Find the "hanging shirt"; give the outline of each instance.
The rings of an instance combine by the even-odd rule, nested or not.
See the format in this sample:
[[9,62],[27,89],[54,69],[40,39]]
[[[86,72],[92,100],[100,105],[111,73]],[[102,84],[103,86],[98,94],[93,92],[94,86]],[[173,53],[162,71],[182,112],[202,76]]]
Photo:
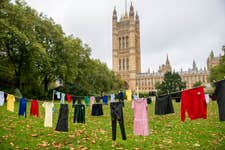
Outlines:
[[108,103],[108,96],[104,95],[103,98],[103,104],[107,105]]
[[20,100],[19,109],[18,115],[20,116],[21,114],[22,116],[25,115],[25,118],[27,116],[26,111],[26,99],[25,98],[21,98]]
[[196,88],[187,90],[183,91],[182,90],[181,103],[181,112],[180,110],[181,116],[181,121],[185,121],[185,113],[187,112],[190,119],[193,120],[199,118],[207,119],[206,118],[207,110],[207,106],[205,98],[204,90],[203,87],[198,87]]
[[7,102],[7,110],[13,112],[14,112],[14,107],[15,97],[13,95],[9,94],[7,94],[7,100],[6,98]]
[[38,117],[39,115],[39,111],[38,100],[33,100],[31,101],[30,114],[31,116],[35,116]]
[[156,97],[155,108],[155,114],[158,115],[164,115],[172,113],[174,113],[174,110],[172,102],[171,97],[170,95],[164,95],[166,96],[162,96]]
[[225,80],[221,80],[221,81],[215,83],[215,88],[216,86],[215,92],[215,96],[216,94],[217,101],[219,112],[219,120],[221,121],[225,121]]
[[92,106],[95,102],[95,97],[93,96],[90,97],[91,104]]
[[71,101],[71,97],[73,97],[69,94],[66,94],[66,99],[68,102],[69,104]]
[[115,94],[111,94],[111,102],[115,102]]
[[65,102],[65,93],[61,93],[61,104],[64,104]]
[[133,131],[135,135],[141,135],[145,136],[149,135],[148,122],[148,116],[147,103],[146,99],[142,98],[143,99],[133,100],[132,104],[132,108],[134,111],[134,120]]
[[90,100],[88,96],[86,96],[84,97],[86,106],[89,106],[90,104]]
[[119,92],[118,97],[120,101],[123,101],[123,92]]
[[131,90],[126,90],[126,92],[127,100],[130,101],[132,100],[132,94]]
[[205,94],[206,103],[209,103],[210,99],[209,94]]
[[51,102],[45,102],[41,105],[45,108],[45,116],[44,127],[52,127],[52,110],[54,106],[55,105]]
[[57,91],[55,91],[56,95],[56,97],[59,101],[61,98],[61,93]]
[[0,106],[3,106],[4,104],[5,97],[4,96],[4,92],[0,91]]

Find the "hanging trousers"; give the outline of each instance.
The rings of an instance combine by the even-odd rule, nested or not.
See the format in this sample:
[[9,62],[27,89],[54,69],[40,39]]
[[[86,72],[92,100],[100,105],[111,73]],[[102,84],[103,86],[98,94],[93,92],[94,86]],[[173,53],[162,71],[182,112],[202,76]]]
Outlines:
[[215,90],[215,94],[217,98],[217,102],[219,111],[219,120],[221,121],[225,121],[225,80],[220,81],[215,83],[216,88]]
[[121,102],[113,102],[111,103],[110,104],[111,114],[112,130],[112,140],[114,140],[115,142],[116,138],[116,131],[117,119],[119,123],[122,136],[122,139],[125,140],[126,140],[126,135],[124,126],[123,113],[123,106]]
[[60,107],[59,113],[58,120],[56,128],[57,131],[61,131],[68,132],[68,113],[69,115],[68,111],[69,112],[68,108],[68,104],[61,104]]

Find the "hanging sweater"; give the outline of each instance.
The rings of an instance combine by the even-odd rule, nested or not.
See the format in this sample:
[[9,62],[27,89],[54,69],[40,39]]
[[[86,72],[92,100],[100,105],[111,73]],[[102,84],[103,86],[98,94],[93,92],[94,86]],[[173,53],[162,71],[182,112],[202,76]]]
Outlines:
[[215,85],[216,86],[215,93],[217,98],[217,102],[219,111],[219,120],[221,121],[225,121],[225,80],[221,80],[223,81],[216,82]]
[[206,119],[207,107],[206,101],[205,98],[204,91],[203,87],[198,87],[193,89],[182,91],[181,102],[181,112],[180,110],[181,116],[181,121],[185,121],[185,113],[187,112],[190,119],[193,120],[199,118],[201,118]]

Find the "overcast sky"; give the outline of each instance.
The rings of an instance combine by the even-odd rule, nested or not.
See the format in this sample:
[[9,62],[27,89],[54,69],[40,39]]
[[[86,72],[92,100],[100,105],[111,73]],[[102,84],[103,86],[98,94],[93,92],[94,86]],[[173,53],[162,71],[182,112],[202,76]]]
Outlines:
[[[199,68],[206,66],[206,60],[211,50],[213,50],[215,55],[222,53],[221,48],[224,43],[225,45],[225,0],[132,0],[136,12],[137,10],[140,18],[141,44],[141,60],[142,72],[146,72],[150,67],[151,73],[153,70],[158,71],[158,67],[166,62],[166,54],[169,54],[169,59],[173,69],[178,70],[181,68],[186,69],[192,67],[193,58]],[[67,35],[73,34],[76,37],[81,38],[83,42],[88,44],[92,49],[92,58],[98,58],[102,61],[107,63],[108,67],[112,69],[112,12],[115,5],[119,17],[124,14],[125,0],[42,0],[25,0],[29,6],[46,15],[53,18],[57,24],[61,24],[64,31]],[[130,0],[127,0],[129,9],[130,4]]]

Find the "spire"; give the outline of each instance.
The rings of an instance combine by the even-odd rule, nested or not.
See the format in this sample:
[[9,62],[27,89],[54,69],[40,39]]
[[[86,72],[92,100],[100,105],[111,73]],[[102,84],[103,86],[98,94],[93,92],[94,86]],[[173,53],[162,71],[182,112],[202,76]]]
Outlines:
[[116,7],[114,5],[113,16],[113,21],[117,21],[117,14]]
[[210,56],[210,58],[214,58],[214,54],[212,49],[211,51]]
[[168,56],[168,55],[167,53],[166,64],[167,65],[169,66],[170,64]]
[[131,2],[129,15],[130,17],[134,17],[134,10],[132,2]]
[[135,21],[136,19],[136,24],[139,24],[139,17],[138,12],[136,12]]
[[195,71],[197,71],[198,70],[195,60],[193,60],[192,70]]

